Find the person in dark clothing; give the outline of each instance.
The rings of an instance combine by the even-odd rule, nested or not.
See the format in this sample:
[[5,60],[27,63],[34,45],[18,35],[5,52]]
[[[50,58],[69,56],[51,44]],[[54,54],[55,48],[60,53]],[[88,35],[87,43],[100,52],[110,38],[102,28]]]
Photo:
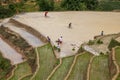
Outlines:
[[72,23],[69,23],[69,24],[68,28],[72,28]]
[[48,35],[47,38],[48,42],[52,41],[51,40]]
[[101,31],[101,36],[105,35],[104,34],[104,31]]

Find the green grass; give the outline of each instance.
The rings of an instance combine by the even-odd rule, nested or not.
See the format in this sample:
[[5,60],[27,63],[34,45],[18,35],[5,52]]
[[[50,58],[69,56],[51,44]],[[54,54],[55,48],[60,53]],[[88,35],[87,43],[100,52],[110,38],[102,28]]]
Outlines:
[[119,66],[120,68],[120,47],[119,47],[115,49],[115,55],[117,63]]
[[105,11],[120,10],[120,1],[101,1],[99,4],[98,8],[100,8],[100,10]]
[[30,80],[33,75],[28,75],[30,76],[27,76],[21,79],[22,80]]
[[10,60],[7,59],[3,57],[1,51],[0,54],[0,80],[3,80],[7,77],[5,77],[9,72],[10,74],[11,68],[12,70],[12,65],[10,64]]
[[120,80],[120,73],[119,75],[116,80]]
[[70,68],[74,58],[74,56],[70,57],[64,58],[62,60],[62,63],[60,67],[59,67],[51,78],[50,80],[64,80],[64,79],[68,72]]
[[39,63],[40,67],[37,73],[33,79],[34,80],[46,80],[49,75],[55,67],[57,65],[58,61],[55,57],[51,46],[52,45],[48,44],[44,46],[38,48],[39,58]]
[[92,55],[88,53],[85,53],[85,54],[78,56],[75,66],[74,66],[69,78],[67,79],[70,80],[85,80],[86,73],[88,65],[89,62],[91,57],[92,57]]
[[14,74],[10,80],[17,80],[22,77],[26,75],[27,74],[32,74],[32,72],[30,67],[27,62],[22,62],[24,63],[18,64],[18,65],[16,70],[15,70]]
[[92,64],[91,67],[90,76],[90,80],[97,80],[95,79],[100,80],[110,80],[109,72],[108,65],[108,56],[106,55],[101,55],[99,56],[98,56],[94,58],[92,63],[90,64]]
[[[119,66],[120,69],[120,47],[118,47],[115,49],[115,53],[116,61]],[[117,79],[118,80],[120,80],[120,73]]]
[[36,5],[32,3],[28,3],[23,6],[23,10],[26,12],[34,12],[39,10],[38,6],[34,6]]

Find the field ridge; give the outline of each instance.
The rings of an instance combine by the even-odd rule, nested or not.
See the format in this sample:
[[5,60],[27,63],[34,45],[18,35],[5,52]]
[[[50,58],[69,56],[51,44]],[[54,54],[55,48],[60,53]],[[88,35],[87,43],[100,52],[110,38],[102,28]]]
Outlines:
[[49,80],[55,72],[61,65],[62,63],[62,59],[60,58],[59,60],[60,62],[53,70],[48,77],[47,80]]
[[64,80],[68,80],[69,77],[71,72],[72,72],[72,70],[76,62],[78,56],[82,55],[83,54],[85,53],[83,53],[75,55],[74,59],[69,71],[68,72]]
[[95,57],[94,55],[92,58],[91,56],[91,58],[88,65],[87,72],[87,77],[86,75],[87,79],[85,80],[90,80],[90,74],[91,64],[93,60]]

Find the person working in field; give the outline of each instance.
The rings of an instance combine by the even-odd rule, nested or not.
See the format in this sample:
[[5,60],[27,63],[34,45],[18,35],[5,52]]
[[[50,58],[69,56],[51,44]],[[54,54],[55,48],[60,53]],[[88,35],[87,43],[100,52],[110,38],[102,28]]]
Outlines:
[[47,17],[48,11],[46,11],[44,15],[46,17]]
[[63,43],[62,36],[59,38],[58,38],[57,42],[56,40],[57,45],[59,45]]
[[47,36],[48,43],[49,42],[51,42],[51,40],[49,36]]
[[105,35],[104,34],[104,31],[101,31],[101,36]]
[[58,43],[61,44],[62,44],[62,35],[59,39],[58,37]]
[[60,43],[61,45],[63,43],[62,36],[59,38],[58,39],[56,42],[57,42],[57,47],[59,53],[61,51],[60,47]]
[[69,23],[68,28],[72,28],[72,23]]

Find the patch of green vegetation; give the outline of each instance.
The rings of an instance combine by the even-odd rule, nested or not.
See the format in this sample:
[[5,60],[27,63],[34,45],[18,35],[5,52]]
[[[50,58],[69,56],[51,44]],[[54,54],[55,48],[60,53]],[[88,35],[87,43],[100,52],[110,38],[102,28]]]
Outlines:
[[90,60],[90,58],[93,56],[89,53],[84,53],[86,54],[83,54],[79,56],[78,56],[75,66],[74,66],[72,71],[68,79],[69,80],[85,80],[86,78],[86,76],[88,64]]
[[64,8],[66,9],[64,10],[72,10],[76,11],[81,10],[95,10],[95,8],[96,8],[98,4],[98,0],[62,0],[61,3],[61,7]]
[[[119,66],[120,69],[120,47],[117,47],[115,50],[115,55],[117,63]],[[120,80],[120,73],[119,75],[116,80]]]
[[102,1],[100,2],[99,3],[98,10],[105,11],[120,10],[120,1]]
[[61,49],[54,45],[53,48],[55,50],[59,52],[61,51]]
[[32,3],[27,3],[23,5],[23,11],[26,12],[34,12],[39,10],[38,6],[34,6],[36,5]]
[[103,40],[102,42],[99,38],[99,40],[97,40],[97,44],[103,44]]
[[12,65],[11,65],[9,60],[4,58],[3,57],[0,51],[0,80],[4,80],[6,75],[11,71],[12,67]]
[[[38,6],[37,6],[35,1],[30,1],[32,2],[23,0],[17,3],[15,3],[12,1],[9,2],[9,1],[5,4],[7,5],[0,5],[0,15],[1,13],[0,18],[5,18],[13,16],[15,14],[17,14],[25,12],[29,12],[38,11],[39,10]],[[0,2],[1,2],[1,1],[0,0]]]
[[48,76],[49,76],[52,71],[56,66],[58,63],[58,62],[53,52],[52,46],[48,43],[49,44],[47,44],[44,46],[37,48],[39,55],[39,63],[40,67],[37,73],[33,79],[34,80],[46,80]]
[[1,19],[13,16],[14,14],[11,9],[10,9],[0,6],[0,19]]
[[32,72],[31,68],[27,62],[24,62],[20,64],[19,63],[15,71],[13,76],[12,76],[10,80],[20,80],[18,79],[28,74],[32,74]]
[[120,73],[119,75],[116,80],[120,80]]
[[31,76],[27,76],[21,79],[22,80],[30,80],[33,75],[29,75]]
[[33,47],[31,45],[30,46],[28,42],[25,41],[27,40],[25,40],[19,35],[12,31],[6,27],[2,27],[4,26],[0,27],[0,35],[2,35],[2,37],[5,37],[3,38],[7,40],[18,49],[22,51],[23,51],[23,53],[27,58],[28,60],[27,61],[31,67],[32,68],[32,72],[34,72],[36,69],[36,54]]
[[108,47],[110,50],[114,47],[116,46],[120,46],[120,43],[114,39],[112,39]]
[[90,76],[90,80],[97,80],[95,79],[100,80],[110,80],[110,78],[108,66],[108,55],[99,55],[101,56],[96,56],[93,60],[92,64],[91,62],[92,66],[91,64]]
[[61,7],[61,2],[57,2],[55,3],[54,4],[54,11],[64,11],[65,9]]
[[89,40],[88,45],[92,45],[96,42],[94,40]]
[[50,80],[64,80],[64,79],[68,72],[72,64],[74,57],[74,56],[70,57],[64,58],[62,60],[62,63],[60,67],[59,67],[51,78]]
[[117,63],[119,66],[120,68],[120,47],[117,47],[115,50],[115,56]]
[[80,53],[84,52],[84,50],[82,46],[81,46],[78,51],[78,53]]

